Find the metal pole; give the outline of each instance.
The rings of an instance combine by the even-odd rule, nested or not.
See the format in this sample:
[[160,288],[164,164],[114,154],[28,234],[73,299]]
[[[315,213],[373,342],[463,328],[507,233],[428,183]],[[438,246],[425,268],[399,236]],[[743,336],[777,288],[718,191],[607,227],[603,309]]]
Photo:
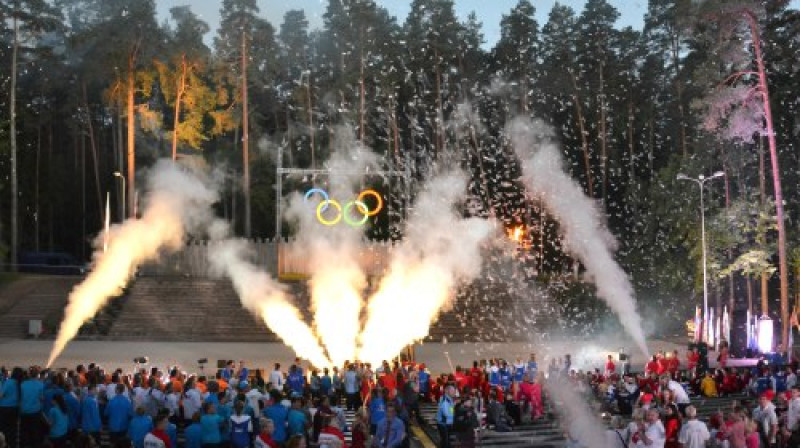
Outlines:
[[127,216],[126,211],[127,211],[126,202],[126,178],[121,172],[117,171],[112,174],[116,177],[120,178],[122,182],[122,190],[121,194],[122,198],[122,217],[121,221],[124,221]]
[[[704,180],[701,179],[698,183],[700,190],[701,223],[702,252],[703,274],[703,297],[704,307],[703,311],[704,321],[704,326],[706,327],[710,324],[707,322],[708,316],[708,300],[707,277],[707,265],[706,242],[705,232],[704,213]],[[708,329],[704,327],[704,333],[708,334]]]

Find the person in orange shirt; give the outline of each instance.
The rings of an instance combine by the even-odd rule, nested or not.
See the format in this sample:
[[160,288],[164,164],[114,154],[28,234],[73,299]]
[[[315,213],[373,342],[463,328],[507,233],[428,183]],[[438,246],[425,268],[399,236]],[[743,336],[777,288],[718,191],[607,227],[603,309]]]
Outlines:
[[662,351],[659,351],[657,357],[658,365],[657,372],[659,376],[660,376],[667,372],[668,370],[668,361],[665,355]]
[[206,393],[208,388],[207,389],[206,377],[204,376],[200,376],[195,385],[195,388],[199,390],[202,396]]

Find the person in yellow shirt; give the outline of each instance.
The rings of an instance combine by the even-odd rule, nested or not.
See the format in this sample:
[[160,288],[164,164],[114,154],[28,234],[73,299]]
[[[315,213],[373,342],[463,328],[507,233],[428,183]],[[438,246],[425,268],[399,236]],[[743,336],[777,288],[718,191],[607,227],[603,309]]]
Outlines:
[[718,397],[716,382],[712,375],[713,374],[709,371],[702,380],[700,386],[701,394],[706,397]]

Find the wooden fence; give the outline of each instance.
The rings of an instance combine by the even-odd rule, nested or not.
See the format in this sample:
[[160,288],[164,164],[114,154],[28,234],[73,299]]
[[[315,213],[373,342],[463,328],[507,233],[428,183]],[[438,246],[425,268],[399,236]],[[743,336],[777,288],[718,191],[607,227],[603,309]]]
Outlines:
[[[295,240],[250,240],[251,254],[251,262],[283,280],[302,279],[310,277],[309,257],[296,250]],[[181,251],[163,256],[158,262],[142,265],[139,271],[139,275],[206,277],[211,275],[209,256],[213,256],[213,246],[204,241],[188,243]],[[396,243],[385,241],[369,241],[362,246],[358,256],[360,264],[369,276],[382,275],[388,267],[391,253]]]

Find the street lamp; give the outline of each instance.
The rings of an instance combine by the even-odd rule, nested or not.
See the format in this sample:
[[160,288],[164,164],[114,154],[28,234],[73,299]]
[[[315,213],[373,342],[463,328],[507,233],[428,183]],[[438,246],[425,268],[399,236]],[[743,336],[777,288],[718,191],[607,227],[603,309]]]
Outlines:
[[112,174],[116,177],[120,178],[122,182],[122,221],[124,221],[127,216],[126,213],[126,179],[124,175],[118,171],[116,171]]
[[719,171],[706,178],[702,173],[698,178],[692,178],[680,173],[677,176],[677,180],[688,180],[697,183],[700,191],[701,230],[702,257],[703,273],[703,332],[703,336],[708,334],[707,328],[708,324],[708,299],[707,276],[707,267],[706,244],[705,233],[704,210],[704,186],[705,182],[721,177],[725,175],[724,171]]

